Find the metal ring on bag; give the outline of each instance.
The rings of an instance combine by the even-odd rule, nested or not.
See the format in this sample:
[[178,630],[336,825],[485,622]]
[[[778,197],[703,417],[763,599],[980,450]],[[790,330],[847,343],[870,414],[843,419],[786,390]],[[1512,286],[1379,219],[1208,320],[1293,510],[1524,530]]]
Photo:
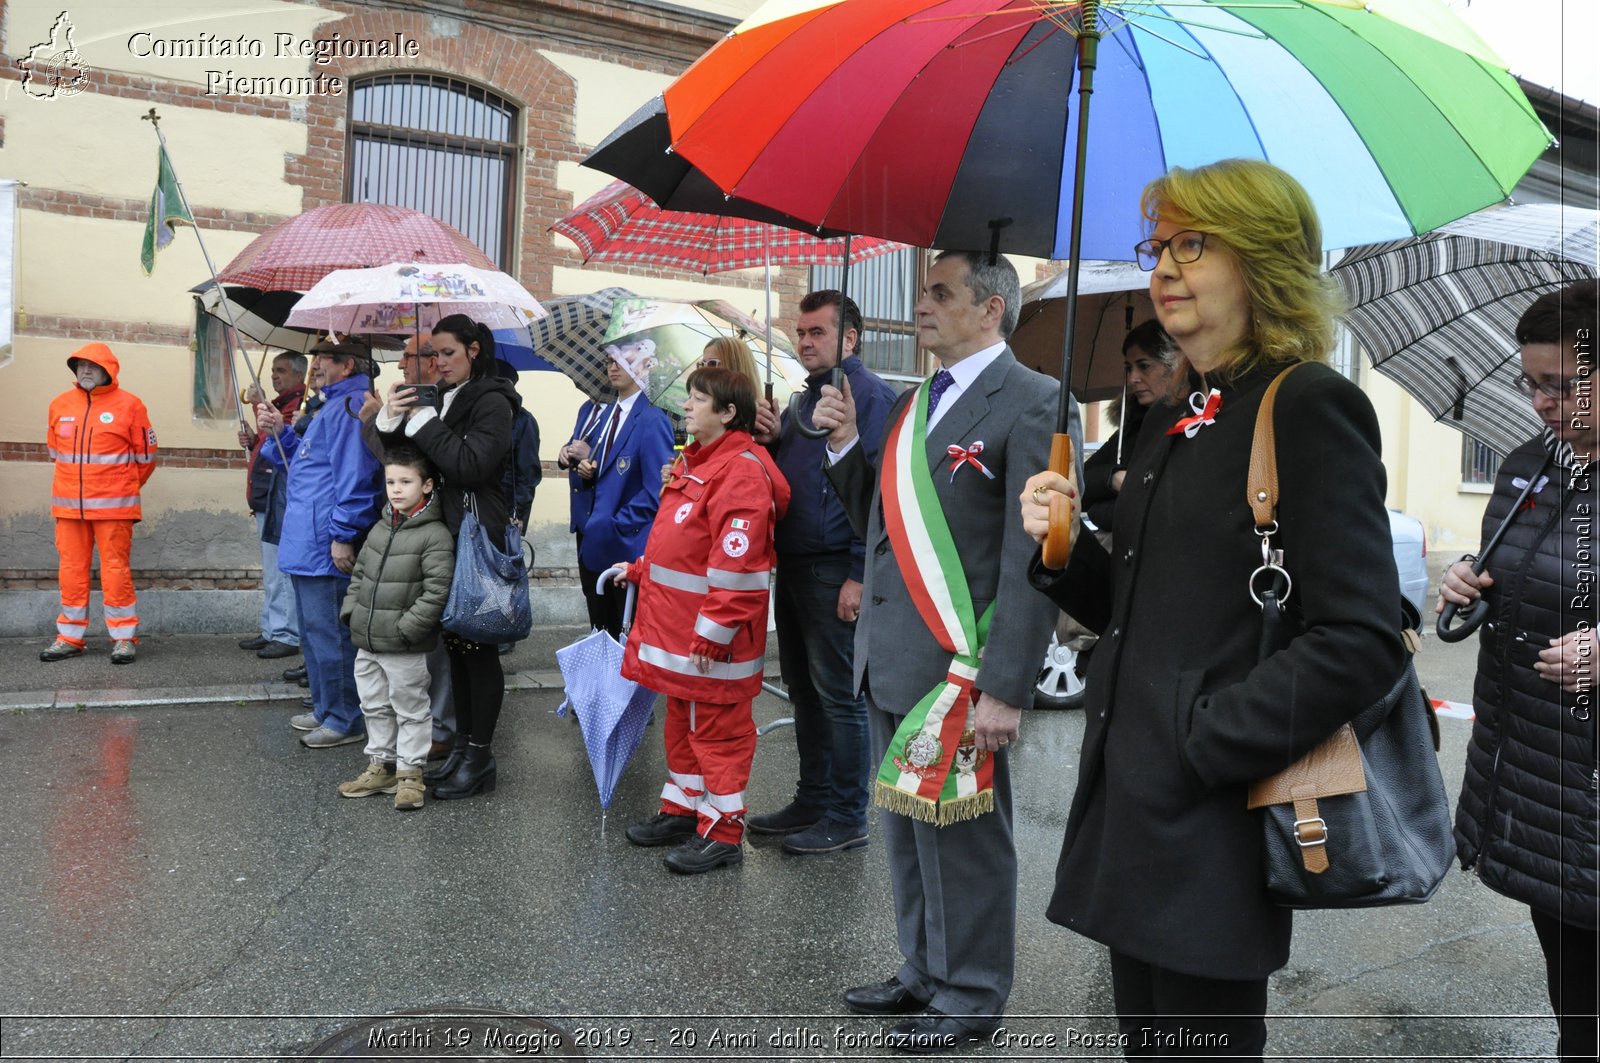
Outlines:
[[1268,564],[1258,567],[1251,575],[1248,582],[1249,593],[1258,606],[1264,606],[1263,600],[1256,590],[1256,580],[1263,572],[1281,575],[1283,580],[1283,591],[1278,600],[1280,604],[1287,602],[1292,592],[1292,579],[1287,571],[1280,566]]

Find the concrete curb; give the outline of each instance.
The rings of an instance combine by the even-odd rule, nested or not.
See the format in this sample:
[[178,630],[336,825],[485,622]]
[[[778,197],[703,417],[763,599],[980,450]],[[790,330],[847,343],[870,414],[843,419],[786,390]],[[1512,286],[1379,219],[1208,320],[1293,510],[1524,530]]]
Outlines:
[[[106,688],[90,689],[74,688],[0,693],[0,713],[45,710],[85,711],[175,705],[245,703],[269,701],[300,701],[306,690],[294,684],[279,682],[258,682],[195,687],[129,689]],[[564,683],[559,670],[531,670],[506,674],[505,682],[506,691],[563,689]]]

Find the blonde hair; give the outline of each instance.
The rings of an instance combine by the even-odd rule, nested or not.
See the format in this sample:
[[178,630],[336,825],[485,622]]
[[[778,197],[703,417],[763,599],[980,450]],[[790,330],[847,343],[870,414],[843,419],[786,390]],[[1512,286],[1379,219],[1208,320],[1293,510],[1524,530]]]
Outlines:
[[756,395],[763,394],[763,378],[754,356],[744,340],[730,336],[717,336],[707,343],[702,356],[718,358],[720,368],[729,369],[740,374],[750,381]]
[[[1237,263],[1250,301],[1250,332],[1236,345],[1224,353],[1217,369],[1224,378],[1236,378],[1258,368],[1282,367],[1299,362],[1325,362],[1334,344],[1334,317],[1343,309],[1336,284],[1322,271],[1321,226],[1307,192],[1292,176],[1270,163],[1249,159],[1231,159],[1192,169],[1176,167],[1144,188],[1140,210],[1152,224],[1164,220],[1208,234],[1207,254],[1213,242],[1221,244]],[[1180,352],[1172,382],[1175,396],[1187,389],[1188,363]]]

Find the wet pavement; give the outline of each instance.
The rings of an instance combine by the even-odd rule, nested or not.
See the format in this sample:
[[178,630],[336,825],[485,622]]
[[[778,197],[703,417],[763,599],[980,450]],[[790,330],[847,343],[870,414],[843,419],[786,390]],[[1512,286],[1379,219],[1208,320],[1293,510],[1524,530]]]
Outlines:
[[[882,1024],[846,1014],[837,1001],[842,987],[886,977],[897,965],[886,871],[878,847],[822,857],[787,857],[772,839],[754,838],[741,868],[681,879],[623,838],[622,827],[653,810],[664,769],[659,727],[651,728],[603,818],[577,725],[553,713],[561,698],[551,651],[580,632],[542,631],[507,658],[513,681],[496,744],[500,785],[492,795],[397,815],[386,798],[341,800],[334,787],[360,770],[361,746],[308,751],[286,723],[302,692],[275,679],[288,661],[263,662],[234,647],[235,635],[146,639],[137,665],[113,669],[103,653],[50,665],[35,662],[41,640],[0,640],[0,734],[3,867],[0,871],[0,1058],[301,1058],[314,1046],[348,1057],[552,1056],[556,1046],[533,1025],[467,1013],[480,1008],[536,1017],[567,1033],[564,1047],[592,1059],[886,1059],[873,1037]],[[1268,1053],[1288,1059],[1537,1058],[1554,1042],[1539,951],[1525,910],[1456,871],[1427,906],[1299,915],[1292,960],[1271,982]],[[1029,715],[1013,759],[1021,885],[1017,978],[1005,1035],[965,1053],[990,1060],[1118,1056],[1093,1042],[1114,1033],[1105,950],[1043,920],[1083,727],[1078,712]],[[749,806],[768,811],[788,800],[797,768],[792,731],[780,728],[759,742]],[[1428,640],[1418,668],[1434,696],[1467,701],[1475,649]],[[1442,764],[1450,791],[1458,789],[1468,722],[1445,719]],[[458,1019],[386,1019],[333,1046],[328,1040],[364,1018],[417,1009]],[[755,706],[758,724],[783,716],[786,705],[766,695]]]

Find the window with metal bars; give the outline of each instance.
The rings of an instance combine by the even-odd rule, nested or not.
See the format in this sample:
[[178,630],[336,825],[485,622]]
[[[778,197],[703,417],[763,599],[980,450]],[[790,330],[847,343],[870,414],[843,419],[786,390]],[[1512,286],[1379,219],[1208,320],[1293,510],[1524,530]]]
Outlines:
[[1461,483],[1465,485],[1484,485],[1493,484],[1501,462],[1500,456],[1482,442],[1469,437],[1463,437],[1462,449]]
[[503,269],[510,270],[514,253],[519,137],[519,109],[489,91],[437,74],[384,74],[356,80],[352,83],[346,173],[346,201],[407,206],[443,220],[466,235]]
[[[919,249],[908,248],[870,259],[850,268],[848,295],[860,306],[866,331],[860,346],[863,364],[892,384],[920,382],[925,374],[925,366],[917,343],[914,308],[926,266],[924,253]],[[810,278],[811,290],[838,289],[842,278],[842,267],[835,265],[812,266]]]

